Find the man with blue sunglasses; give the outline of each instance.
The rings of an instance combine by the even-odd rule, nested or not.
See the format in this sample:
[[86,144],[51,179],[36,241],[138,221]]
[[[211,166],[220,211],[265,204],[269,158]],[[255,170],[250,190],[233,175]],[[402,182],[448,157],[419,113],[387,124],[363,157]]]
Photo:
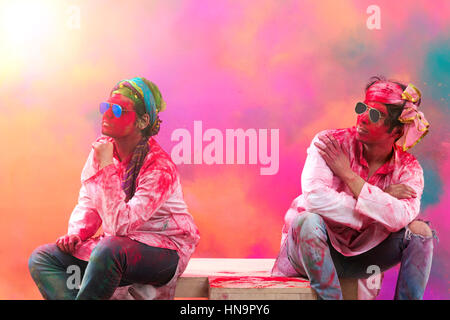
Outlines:
[[[103,115],[111,106],[111,109],[113,113],[116,118],[120,118],[124,109],[121,105],[115,103],[107,102],[103,102],[101,103],[100,104],[100,113]],[[134,110],[133,110],[126,110],[123,112],[130,112],[128,111],[135,112]]]

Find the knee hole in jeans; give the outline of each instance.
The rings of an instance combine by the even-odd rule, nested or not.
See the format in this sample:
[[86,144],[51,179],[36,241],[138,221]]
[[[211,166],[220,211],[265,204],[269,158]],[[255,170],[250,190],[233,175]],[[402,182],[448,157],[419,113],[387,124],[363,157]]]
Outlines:
[[407,228],[412,235],[418,235],[424,237],[432,237],[433,233],[431,229],[428,225],[428,224],[422,221],[419,221],[415,220],[409,224]]

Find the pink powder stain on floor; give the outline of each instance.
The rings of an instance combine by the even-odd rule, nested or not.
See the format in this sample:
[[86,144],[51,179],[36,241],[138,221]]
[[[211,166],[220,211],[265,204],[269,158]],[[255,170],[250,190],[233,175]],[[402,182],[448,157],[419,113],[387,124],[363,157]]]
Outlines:
[[211,288],[310,288],[310,284],[308,280],[300,278],[284,277],[209,277],[209,284]]

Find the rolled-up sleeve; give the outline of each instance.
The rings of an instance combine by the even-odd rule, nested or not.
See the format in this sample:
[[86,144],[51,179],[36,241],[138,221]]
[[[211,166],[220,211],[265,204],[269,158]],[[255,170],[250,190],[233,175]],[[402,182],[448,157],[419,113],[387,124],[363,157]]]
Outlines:
[[406,226],[418,216],[420,209],[420,200],[423,192],[424,182],[423,171],[417,160],[406,167],[401,168],[402,173],[399,179],[391,184],[404,184],[416,190],[417,198],[398,199],[385,192],[378,187],[370,184],[366,182],[363,187],[357,201],[355,209],[361,214],[371,218],[386,227],[388,231],[395,232]]
[[[339,192],[335,190],[336,186],[333,185],[333,180],[339,178],[335,176],[322,157],[319,153],[314,143],[319,141],[318,136],[323,133],[316,135],[307,151],[307,156],[301,178],[302,188],[306,210],[320,215],[326,219],[349,227],[356,230],[360,230],[362,223],[359,214],[355,211],[356,199],[345,191]],[[335,181],[335,185],[340,182]]]
[[175,191],[176,173],[175,168],[167,167],[158,168],[158,167],[141,168],[145,171],[140,175],[139,184],[136,189],[134,196],[127,202],[125,202],[126,196],[121,186],[121,181],[116,168],[114,164],[110,164],[99,171],[93,179],[88,180],[88,183],[94,184],[95,192],[94,200],[99,211],[103,224],[103,228],[113,235],[127,235],[130,230],[135,230],[152,216],[170,196]]

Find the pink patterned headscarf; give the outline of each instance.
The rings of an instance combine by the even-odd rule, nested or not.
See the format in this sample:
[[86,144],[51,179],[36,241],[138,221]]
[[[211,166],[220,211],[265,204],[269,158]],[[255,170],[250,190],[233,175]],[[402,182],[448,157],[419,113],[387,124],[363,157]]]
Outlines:
[[402,105],[405,100],[406,103],[402,112],[398,119],[402,123],[404,124],[404,135],[395,142],[399,146],[405,151],[416,145],[428,132],[430,125],[421,111],[418,111],[421,97],[421,93],[413,84],[409,84],[404,91],[397,83],[381,80],[370,86],[366,92],[366,101],[374,101],[386,104]]

